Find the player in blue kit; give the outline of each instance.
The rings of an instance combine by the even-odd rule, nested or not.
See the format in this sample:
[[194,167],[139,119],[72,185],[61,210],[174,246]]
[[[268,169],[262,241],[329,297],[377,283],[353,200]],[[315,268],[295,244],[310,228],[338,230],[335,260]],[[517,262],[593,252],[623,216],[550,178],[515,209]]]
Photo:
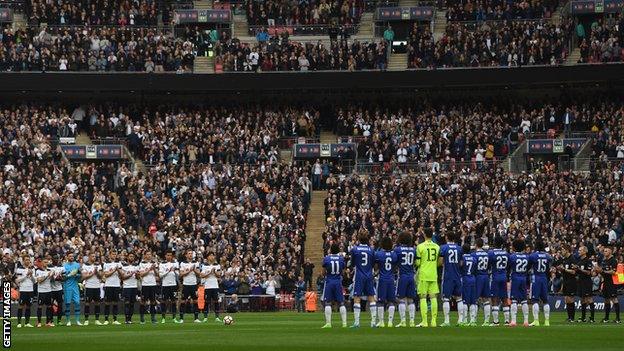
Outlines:
[[379,274],[377,286],[377,313],[379,321],[376,327],[385,328],[384,313],[385,305],[388,305],[388,327],[393,327],[393,321],[395,309],[396,295],[396,286],[394,278],[394,271],[397,264],[397,256],[392,250],[392,239],[389,237],[384,237],[381,241],[381,250],[377,251],[375,255],[375,262],[378,268]]
[[490,291],[491,295],[492,317],[494,325],[499,325],[499,316],[500,306],[502,303],[505,324],[509,324],[509,307],[507,303],[508,294],[507,290],[509,258],[508,252],[504,249],[505,243],[501,237],[496,237],[494,240],[495,249],[489,251],[489,256],[492,273]]
[[524,252],[526,245],[523,239],[516,239],[513,243],[513,247],[514,253],[510,255],[509,261],[511,273],[511,297],[512,301],[511,306],[511,319],[510,326],[515,328],[516,324],[518,311],[518,303],[522,304],[522,309],[524,320],[523,326],[529,326],[528,320],[529,316],[529,312],[527,300],[527,278],[529,266],[529,256]]
[[338,304],[343,328],[347,327],[347,312],[344,303],[344,297],[342,287],[342,275],[345,268],[345,262],[344,258],[340,253],[340,248],[338,244],[335,243],[331,245],[330,251],[330,255],[326,256],[323,261],[323,266],[325,273],[325,281],[322,300],[325,302],[325,314],[326,324],[321,328],[331,328],[332,306],[331,307],[332,302]]
[[484,322],[482,326],[490,326],[489,320],[490,320],[491,309],[490,300],[490,268],[489,253],[483,249],[484,244],[483,239],[479,238],[476,241],[476,251],[472,254],[476,259],[477,266],[476,271],[476,282],[477,296],[483,306],[484,312]]
[[450,299],[454,298],[456,302],[459,316],[458,324],[463,324],[462,313],[463,309],[462,292],[462,277],[460,264],[463,254],[462,248],[456,244],[457,237],[454,232],[447,235],[447,243],[441,246],[440,251],[440,263],[443,267],[442,287],[444,322],[439,326],[443,327],[450,326]]
[[63,266],[64,270],[63,279],[63,285],[65,309],[65,313],[67,321],[67,326],[71,326],[70,313],[71,304],[74,303],[74,311],[76,323],[78,326],[82,326],[80,319],[80,291],[78,283],[81,277],[80,270],[81,264],[75,261],[75,257],[73,253],[67,253],[67,261]]
[[413,243],[411,234],[407,233],[402,233],[398,239],[398,246],[395,247],[394,251],[397,257],[399,266],[399,278],[397,284],[397,297],[399,300],[399,314],[401,321],[396,327],[406,327],[406,309],[409,310],[410,327],[415,327],[415,305],[414,300],[416,296],[414,277],[415,276],[414,263],[416,252]]
[[[465,243],[462,247],[462,251],[464,252],[462,259],[461,271],[462,275],[462,296],[464,308],[458,312],[462,314],[463,326],[476,326],[477,307],[476,280],[476,268],[477,264],[476,259],[470,252],[470,245]],[[470,322],[468,322],[468,310],[470,315]]]
[[377,307],[375,299],[374,283],[373,270],[375,254],[373,249],[368,245],[369,239],[368,233],[362,229],[358,235],[358,242],[360,243],[352,248],[350,254],[351,258],[350,263],[354,270],[353,284],[354,312],[354,323],[351,328],[356,328],[360,326],[361,297],[367,297],[369,309],[371,314],[371,327],[375,327],[376,323]]
[[553,258],[547,253],[545,251],[544,243],[541,241],[535,241],[535,252],[529,255],[529,260],[533,273],[531,284],[531,296],[534,321],[529,325],[534,326],[540,326],[539,315],[539,302],[541,301],[543,305],[543,310],[545,319],[544,324],[545,326],[549,326],[550,308],[548,301],[548,276]]

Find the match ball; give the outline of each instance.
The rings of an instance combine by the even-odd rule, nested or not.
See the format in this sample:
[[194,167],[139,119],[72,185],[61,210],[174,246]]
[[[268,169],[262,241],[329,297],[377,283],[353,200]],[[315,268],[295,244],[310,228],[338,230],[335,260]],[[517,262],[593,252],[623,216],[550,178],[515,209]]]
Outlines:
[[228,315],[223,318],[223,321],[224,325],[232,325],[234,323],[234,319],[230,316]]

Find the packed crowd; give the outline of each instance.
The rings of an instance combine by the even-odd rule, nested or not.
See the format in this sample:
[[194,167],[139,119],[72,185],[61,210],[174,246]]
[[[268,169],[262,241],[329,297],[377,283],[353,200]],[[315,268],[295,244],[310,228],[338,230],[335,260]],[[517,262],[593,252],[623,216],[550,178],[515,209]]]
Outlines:
[[61,0],[57,1],[29,0],[27,4],[27,18],[30,24],[36,26],[43,23],[50,25],[76,25],[81,26],[86,25],[93,26],[108,25],[131,26],[157,26],[158,14],[158,1],[146,0],[103,0],[77,1]]
[[351,175],[341,179],[328,177],[329,195],[325,202],[326,228],[323,236],[326,249],[334,242],[345,243],[351,246],[357,243],[357,233],[362,228],[369,232],[373,242],[378,242],[382,237],[389,236],[395,240],[403,232],[415,233],[416,237],[422,238],[426,227],[434,227],[435,239],[439,241],[450,232],[460,235],[461,241],[473,245],[479,237],[487,245],[492,245],[494,237],[501,237],[508,243],[517,238],[525,238],[529,243],[538,239],[544,241],[557,256],[563,243],[569,244],[576,250],[582,243],[588,247],[590,256],[594,256],[601,247],[608,245],[615,246],[615,255],[621,263],[624,250],[622,212],[624,205],[624,175],[621,169],[599,171],[588,174],[541,172],[511,176],[501,170],[491,170],[484,174],[464,174],[460,172],[442,175],[418,176],[367,176]]
[[351,71],[360,70],[383,70],[387,67],[388,44],[382,40],[374,42],[362,42],[355,40],[350,43],[346,41],[332,41],[329,47],[320,41],[316,43],[303,43],[277,38],[253,45],[243,43],[236,39],[230,40],[221,44],[216,47],[216,65],[222,66],[224,71],[302,71],[345,70]]
[[477,1],[471,0],[467,1],[451,0],[445,0],[447,11],[446,17],[450,21],[474,21],[497,20],[531,19],[542,18],[550,18],[554,13],[560,2],[559,0],[507,1],[495,0]]
[[624,50],[621,43],[624,42],[624,17],[620,13],[615,15],[598,18],[594,21],[586,28],[583,23],[579,23],[576,28],[577,41],[579,46],[581,55],[578,63],[594,63],[621,62],[624,55]]
[[[518,141],[518,127],[523,119],[534,117],[540,111],[528,111],[518,106],[511,106],[507,109],[490,109],[484,102],[435,107],[431,105],[383,108],[378,106],[371,108],[354,107],[337,111],[336,132],[340,135],[353,135],[358,137],[358,158],[365,163],[408,163],[440,161],[469,161],[474,159],[478,162],[491,161],[508,153],[510,141]],[[512,131],[516,131],[516,136],[512,136]]]
[[364,8],[364,2],[361,0],[312,0],[290,1],[278,0],[262,1],[248,0],[246,3],[246,12],[249,25],[287,26],[300,25],[329,24],[332,20],[343,25],[352,25],[358,23],[362,12]]
[[560,103],[532,101],[474,101],[470,103],[446,103],[427,101],[417,104],[394,103],[390,102],[337,109],[335,131],[343,139],[355,138],[359,144],[357,154],[361,164],[372,163],[403,164],[408,163],[423,165],[423,169],[436,173],[452,165],[460,167],[470,164],[470,168],[488,166],[490,162],[507,155],[518,144],[535,133],[554,136],[561,132],[571,137],[577,131],[594,138],[594,148],[590,158],[624,158],[624,142],[620,121],[624,114],[624,106],[615,97],[603,96],[592,96],[593,102],[577,101],[570,97],[563,97]]
[[195,46],[192,41],[175,38],[170,31],[151,28],[113,27],[53,27],[36,30],[32,27],[14,30],[8,25],[0,35],[0,71],[132,71],[155,72],[174,71],[183,72],[192,70],[195,56]]
[[175,165],[181,164],[198,163],[262,164],[273,165],[279,162],[278,142],[281,137],[309,136],[317,135],[319,112],[313,109],[298,109],[290,107],[275,107],[271,108],[259,106],[246,108],[196,107],[162,106],[151,109],[145,108],[110,106],[79,107],[89,134],[96,139],[110,138],[126,139],[130,150],[148,165],[155,165],[163,163]]
[[99,262],[103,262],[107,252],[116,250],[125,258],[130,252],[140,256],[149,250],[162,257],[167,249],[180,256],[185,249],[191,249],[202,257],[209,251],[215,252],[218,260],[225,267],[224,286],[238,292],[241,285],[252,290],[261,285],[266,293],[269,280],[279,282],[275,291],[280,291],[280,283],[291,289],[290,280],[301,267],[304,250],[306,215],[310,197],[309,167],[300,167],[265,161],[258,165],[186,164],[162,164],[142,172],[133,171],[126,163],[66,163],[54,145],[54,139],[64,134],[66,129],[76,132],[82,125],[72,119],[82,113],[70,109],[30,105],[1,109],[0,147],[0,233],[4,258],[3,269],[17,262],[22,254],[41,259],[46,254],[63,256],[69,252],[77,252],[82,258],[93,252]]
[[435,41],[429,28],[415,25],[408,41],[408,68],[448,67],[520,66],[533,65],[561,65],[569,54],[568,47],[573,30],[573,21],[564,19],[560,25],[537,21],[506,21],[479,23],[480,24],[448,23],[445,34],[439,40]]

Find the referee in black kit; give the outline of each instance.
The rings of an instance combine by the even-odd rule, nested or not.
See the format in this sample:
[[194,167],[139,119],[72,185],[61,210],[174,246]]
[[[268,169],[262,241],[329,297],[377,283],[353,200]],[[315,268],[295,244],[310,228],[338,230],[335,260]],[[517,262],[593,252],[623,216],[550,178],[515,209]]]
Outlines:
[[[578,280],[578,295],[581,300],[582,317],[577,322],[584,322],[595,323],[595,305],[593,299],[592,277],[593,263],[588,254],[588,250],[586,246],[579,246],[579,257],[576,268]],[[586,318],[586,314],[588,305],[590,309],[590,317],[588,321]]]
[[572,254],[571,248],[568,244],[564,244],[561,251],[562,255],[561,259],[555,264],[562,275],[563,283],[562,293],[565,297],[566,309],[568,316],[567,321],[570,323],[574,322],[575,314],[575,296],[577,292],[576,271],[576,260]]

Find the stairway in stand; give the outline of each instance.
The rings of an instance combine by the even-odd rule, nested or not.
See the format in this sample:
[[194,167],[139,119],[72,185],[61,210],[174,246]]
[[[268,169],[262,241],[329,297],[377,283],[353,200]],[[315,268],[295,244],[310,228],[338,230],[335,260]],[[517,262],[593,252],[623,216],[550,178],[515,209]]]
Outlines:
[[580,48],[577,47],[573,49],[573,50],[568,57],[565,62],[565,65],[573,65],[577,64],[581,56]]
[[439,39],[443,37],[446,31],[447,21],[446,15],[446,11],[441,10],[437,10],[435,18],[434,21],[434,25],[433,32],[434,40],[438,41]]
[[399,6],[402,7],[415,7],[420,6],[419,1],[420,0],[400,0],[399,2]]
[[213,9],[213,6],[212,1],[200,0],[197,0],[193,2],[194,9],[200,10],[204,10]]
[[197,56],[194,61],[194,67],[193,69],[194,73],[213,73],[215,72],[214,67],[214,59],[213,57],[201,56]]
[[372,12],[366,12],[362,14],[358,30],[354,38],[360,40],[367,40],[375,37],[374,29],[373,14]]
[[246,15],[242,15],[238,14],[233,16],[233,28],[232,37],[239,38],[249,37],[250,35],[249,30],[249,26],[248,24]]
[[324,201],[327,196],[327,191],[323,190],[315,190],[313,192],[311,202],[307,216],[306,231],[305,256],[306,259],[310,259],[314,266],[313,285],[322,269],[322,261],[324,256],[323,249],[323,240],[322,235],[325,229],[326,220],[325,215]]
[[408,55],[405,53],[392,53],[389,58],[388,63],[388,71],[403,71],[407,69],[408,65]]

